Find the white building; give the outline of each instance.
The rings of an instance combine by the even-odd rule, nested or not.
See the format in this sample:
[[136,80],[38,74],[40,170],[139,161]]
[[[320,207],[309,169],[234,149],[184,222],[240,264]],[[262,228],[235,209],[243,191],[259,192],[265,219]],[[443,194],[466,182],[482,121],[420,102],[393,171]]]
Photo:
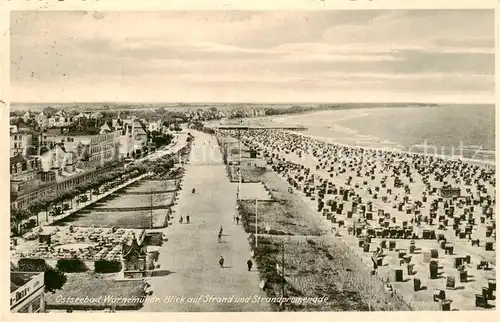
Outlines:
[[14,133],[10,133],[10,157],[13,157],[17,155],[22,155],[24,156],[28,154],[28,148],[32,147],[32,133],[26,132],[12,132]]

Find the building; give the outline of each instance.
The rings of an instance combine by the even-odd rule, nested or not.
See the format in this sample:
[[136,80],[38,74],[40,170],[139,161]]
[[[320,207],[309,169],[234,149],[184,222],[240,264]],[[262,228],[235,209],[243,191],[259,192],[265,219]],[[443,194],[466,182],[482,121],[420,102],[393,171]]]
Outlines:
[[27,207],[30,203],[44,199],[49,199],[64,192],[72,189],[83,183],[91,180],[100,175],[110,170],[106,167],[103,167],[96,170],[86,170],[82,171],[78,170],[69,175],[61,170],[44,172],[41,173],[41,182],[39,186],[34,185],[30,185],[24,190],[16,192],[11,190],[11,209]]
[[89,128],[79,127],[71,130],[63,128],[47,130],[46,133],[46,140],[54,144],[64,144],[67,149],[70,151],[76,142],[81,142],[82,146],[87,146],[88,154],[88,159],[83,160],[87,163],[84,168],[95,167],[99,167],[103,166],[107,163],[120,160],[119,149],[119,139],[121,132],[111,130],[107,124],[100,128]]
[[132,132],[130,131],[128,127],[126,127],[121,131],[121,135],[119,137],[119,151],[120,155],[124,158],[131,158],[134,154],[134,144]]
[[15,132],[10,132],[10,157],[13,157],[17,155],[22,155],[24,156],[30,154],[34,154],[33,150],[32,137],[32,132],[19,131]]
[[37,123],[40,128],[48,128],[49,126],[49,121],[48,123],[49,115],[45,112],[43,111],[36,115],[35,119]]
[[[104,127],[100,129],[77,129],[72,131],[62,128],[45,130],[41,135],[44,144],[37,164],[31,167],[25,164],[23,158],[12,159],[11,170],[15,172],[18,177],[22,174],[25,178],[29,175],[37,179],[25,181],[18,179],[11,181],[11,208],[24,208],[32,202],[50,197],[71,189],[93,178],[109,168],[115,166],[120,159],[119,144],[120,131],[110,131],[109,127]],[[27,171],[35,166],[37,170]]]
[[113,130],[122,130],[123,128],[123,122],[119,117],[116,119],[112,119],[111,128],[112,126]]
[[143,124],[139,121],[135,119],[131,118],[132,119],[123,120],[123,125],[122,134],[120,138],[120,153],[125,157],[135,155],[139,155],[143,154],[145,150],[148,146],[148,142],[149,136]]
[[90,117],[92,119],[94,119],[99,120],[103,118],[105,116],[100,112],[95,112],[91,114]]
[[32,112],[31,114],[28,110],[27,112],[24,113],[22,117],[23,121],[26,123],[31,119],[33,118]]
[[162,131],[162,121],[160,120],[156,120],[158,121],[149,122],[148,125],[148,130],[150,133],[155,131],[160,132]]
[[32,134],[32,145],[33,149],[29,151],[31,152],[32,151],[34,156],[35,155],[40,155],[48,149],[46,139],[45,141],[46,136],[43,132],[39,131],[33,131]]
[[10,291],[11,295],[10,304],[10,310],[14,313],[45,313],[45,301],[44,290],[45,286],[44,281],[44,272],[10,272]]
[[134,139],[134,148],[136,152],[137,153],[141,151],[146,147],[147,147],[148,139],[148,134],[142,124],[138,121],[134,121],[132,124],[132,131]]
[[143,230],[137,237],[134,233],[131,238],[126,241],[122,243],[122,255],[124,271],[124,276],[133,278],[144,277],[147,269],[147,245],[144,241],[145,237],[145,231]]
[[25,157],[21,155],[19,155],[10,158],[10,172],[11,192],[17,192],[24,189],[26,185],[31,186],[37,185],[39,180],[41,179],[42,166],[39,158],[35,157]]
[[70,151],[66,151],[64,144],[60,143],[41,155],[40,158],[42,166],[44,172],[53,171],[57,171],[57,172],[66,170],[68,172],[72,172],[68,168],[75,164],[75,158],[74,154]]
[[55,127],[56,119],[55,117],[49,117],[47,120],[47,125],[48,123],[47,127],[49,128],[53,128]]
[[65,112],[63,110],[59,110],[53,117],[54,121],[53,127],[65,127],[70,126],[72,122],[72,118]]

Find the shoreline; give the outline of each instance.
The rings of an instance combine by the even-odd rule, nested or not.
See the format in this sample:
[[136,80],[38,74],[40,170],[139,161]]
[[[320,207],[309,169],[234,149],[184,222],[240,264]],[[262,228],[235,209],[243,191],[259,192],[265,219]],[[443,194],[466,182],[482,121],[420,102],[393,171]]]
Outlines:
[[[323,142],[329,144],[333,144],[338,146],[356,148],[360,149],[361,148],[369,150],[402,153],[411,156],[415,155],[424,156],[428,156],[449,161],[457,161],[464,162],[480,166],[492,167],[496,168],[496,160],[478,159],[468,158],[436,153],[435,154],[422,152],[410,152],[396,146],[392,148],[388,147],[365,146],[361,145],[352,144],[337,142],[335,138],[331,138],[295,131],[285,130],[285,132],[299,135]],[[243,120],[251,124],[256,121],[265,121],[276,124],[285,124],[284,122],[280,122],[279,118],[293,117],[301,115],[310,115],[328,112],[334,112],[332,111],[327,111],[323,110],[321,111],[315,111],[298,113],[275,116],[270,116],[251,118],[244,118]],[[293,125],[307,126],[300,122],[294,122]],[[259,125],[266,126],[266,124],[256,124]],[[385,139],[386,142],[389,139]],[[397,143],[395,144],[399,145],[401,144]]]
[[[448,161],[454,161],[467,163],[479,166],[491,167],[496,168],[496,150],[486,150],[492,152],[495,157],[493,160],[489,159],[480,159],[449,155],[441,153],[410,152],[400,147],[404,145],[388,139],[383,139],[383,142],[389,141],[394,143],[394,147],[381,147],[366,145],[361,145],[339,142],[334,138],[325,137],[317,135],[304,133],[298,131],[284,130],[284,132],[293,133],[329,144],[333,144],[338,146],[356,148],[361,148],[374,151],[381,151],[399,153],[411,156],[415,155],[422,156],[427,156]],[[275,115],[271,115],[252,117],[248,117],[236,119],[230,119],[208,122],[208,126],[212,125],[237,122],[242,122],[246,125],[255,125],[264,127],[272,125],[291,125],[309,127],[303,122],[283,122],[282,119],[287,118],[292,118],[306,115],[325,114],[342,110],[368,110],[371,108],[363,107],[356,108],[342,108],[326,110],[302,111],[303,112]],[[414,108],[437,108],[433,106],[420,106]],[[381,106],[375,108],[393,108],[395,107],[385,107]],[[433,145],[429,145],[428,148],[434,150]],[[462,151],[466,149],[462,148]],[[337,124],[335,125],[342,126]]]
[[302,136],[306,137],[329,144],[346,147],[371,150],[375,151],[392,152],[404,154],[408,156],[418,155],[421,156],[429,156],[434,158],[441,159],[448,161],[453,161],[470,163],[472,164],[490,167],[496,167],[496,161],[473,159],[461,157],[457,157],[449,156],[441,154],[432,154],[420,152],[410,152],[397,148],[392,148],[374,147],[357,145],[335,142],[333,138],[320,137],[318,136],[292,131],[285,131],[285,132]]

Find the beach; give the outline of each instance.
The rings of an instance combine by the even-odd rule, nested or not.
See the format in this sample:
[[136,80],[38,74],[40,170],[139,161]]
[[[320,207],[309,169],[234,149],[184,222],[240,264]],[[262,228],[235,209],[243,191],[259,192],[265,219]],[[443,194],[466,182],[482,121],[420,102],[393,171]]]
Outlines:
[[[495,246],[495,170],[491,162],[480,160],[455,159],[449,156],[428,155],[378,147],[355,146],[343,143],[333,143],[335,139],[321,140],[306,133],[263,129],[239,132],[235,130],[218,134],[238,137],[241,133],[241,140],[250,150],[255,149],[282,178],[310,203],[312,212],[324,217],[336,231],[336,235],[354,255],[369,267],[380,257],[381,266],[376,271],[382,279],[386,281],[416,309],[434,310],[440,307],[432,300],[434,291],[441,289],[451,290],[447,298],[455,302],[455,308],[475,309],[474,294],[481,294],[483,288],[494,278]],[[428,274],[433,256],[440,269],[439,278]],[[460,279],[460,286],[448,287],[446,283]],[[388,244],[394,242],[395,246],[386,251]],[[484,264],[488,262],[488,270],[483,270]],[[425,284],[425,291],[419,288]]]
[[431,154],[442,157],[448,157],[494,164],[495,160],[495,109],[493,105],[448,105],[436,107],[390,107],[342,109],[276,117],[266,121],[284,125],[303,125],[309,129],[304,134],[321,140],[354,146],[360,146],[372,148],[383,148],[395,150],[401,150],[411,153]]

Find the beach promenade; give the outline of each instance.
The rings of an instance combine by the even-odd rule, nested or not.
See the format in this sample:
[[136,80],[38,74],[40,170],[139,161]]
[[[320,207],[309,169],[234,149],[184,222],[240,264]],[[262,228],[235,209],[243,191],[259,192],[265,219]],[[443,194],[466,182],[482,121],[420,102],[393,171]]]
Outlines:
[[[250,249],[246,234],[241,226],[236,225],[233,221],[236,203],[236,186],[228,180],[220,152],[215,139],[206,134],[192,131],[195,137],[191,151],[190,160],[185,166],[185,176],[177,204],[174,208],[174,216],[169,227],[161,230],[167,235],[168,239],[161,248],[159,258],[160,269],[148,280],[153,290],[153,297],[160,299],[160,303],[145,302],[142,311],[153,312],[178,311],[269,311],[267,303],[256,303],[252,300],[248,303],[222,302],[226,299],[258,296],[265,297],[259,288],[259,274],[255,263],[251,272],[247,270],[246,262],[249,258]],[[221,225],[223,229],[222,243],[218,243],[217,236]],[[218,262],[221,255],[225,258],[224,267],[220,267]],[[190,223],[186,224],[186,215],[190,215]],[[184,217],[183,224],[179,223],[180,216]],[[198,304],[190,300],[201,300]],[[172,300],[164,301],[169,296]],[[193,195],[192,189],[197,190]]]

